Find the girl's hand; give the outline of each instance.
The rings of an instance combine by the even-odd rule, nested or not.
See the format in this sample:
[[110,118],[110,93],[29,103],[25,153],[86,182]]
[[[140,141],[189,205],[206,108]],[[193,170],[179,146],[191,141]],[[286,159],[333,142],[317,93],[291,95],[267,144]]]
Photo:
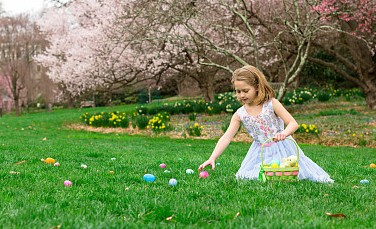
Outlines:
[[200,165],[198,169],[199,171],[203,170],[206,166],[211,165],[213,171],[215,168],[215,161],[213,160],[208,160],[204,162],[204,163]]
[[286,135],[284,132],[279,132],[281,133],[277,133],[273,138],[274,141],[276,142],[286,139],[287,136]]

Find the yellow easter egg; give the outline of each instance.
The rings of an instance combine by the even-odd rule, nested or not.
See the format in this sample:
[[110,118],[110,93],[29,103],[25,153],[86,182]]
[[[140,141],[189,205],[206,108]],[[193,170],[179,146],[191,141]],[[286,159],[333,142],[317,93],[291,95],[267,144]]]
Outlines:
[[279,165],[276,163],[272,163],[271,166],[271,168],[279,168]]
[[51,158],[46,158],[44,162],[47,164],[54,164],[55,163],[55,159]]
[[372,163],[370,164],[370,168],[376,168],[376,164]]

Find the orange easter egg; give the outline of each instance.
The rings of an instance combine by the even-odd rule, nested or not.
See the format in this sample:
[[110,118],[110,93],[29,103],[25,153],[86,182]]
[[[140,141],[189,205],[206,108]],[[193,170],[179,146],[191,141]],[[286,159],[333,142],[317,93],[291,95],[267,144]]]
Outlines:
[[51,158],[46,158],[44,162],[47,164],[54,164],[55,163],[55,159]]

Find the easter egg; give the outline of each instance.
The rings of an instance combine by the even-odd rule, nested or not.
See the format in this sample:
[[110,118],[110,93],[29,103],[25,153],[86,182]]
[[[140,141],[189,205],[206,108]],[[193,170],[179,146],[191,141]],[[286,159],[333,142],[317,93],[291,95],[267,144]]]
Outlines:
[[370,168],[376,168],[376,164],[372,163],[370,164]]
[[186,174],[194,174],[194,170],[190,169],[187,169],[186,172]]
[[48,157],[50,158],[47,158],[43,161],[47,164],[54,164],[55,163],[55,159]]
[[143,176],[143,180],[147,182],[154,182],[156,178],[153,174],[146,174]]
[[169,185],[172,186],[176,186],[177,184],[177,180],[173,178],[169,180]]
[[276,163],[272,163],[271,166],[271,168],[279,168],[279,165]]
[[200,171],[199,177],[204,179],[208,177],[209,175],[210,174],[206,171],[202,171],[201,173]]
[[276,159],[273,159],[271,162],[272,166],[274,164],[278,164],[276,165],[280,166],[280,161]]
[[87,169],[87,165],[83,164],[81,164],[81,168],[86,169]]
[[369,181],[365,179],[363,180],[362,181],[361,179],[360,184],[369,184]]
[[64,182],[64,186],[68,187],[71,186],[72,186],[72,182],[68,180],[65,180]]
[[161,168],[166,168],[166,164],[163,163],[158,166]]
[[60,164],[61,163],[58,162],[54,163],[54,166],[60,166]]

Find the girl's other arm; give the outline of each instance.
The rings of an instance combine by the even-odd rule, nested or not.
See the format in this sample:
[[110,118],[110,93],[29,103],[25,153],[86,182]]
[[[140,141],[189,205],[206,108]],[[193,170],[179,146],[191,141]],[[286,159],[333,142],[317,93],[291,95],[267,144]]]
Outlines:
[[280,117],[284,122],[286,126],[284,130],[281,132],[276,134],[274,137],[276,141],[284,140],[287,136],[291,135],[298,129],[298,125],[296,121],[293,117],[277,99],[273,98],[272,101],[273,108],[276,115]]
[[209,159],[202,164],[200,165],[198,169],[201,170],[205,168],[206,166],[211,165],[213,170],[215,169],[215,161],[223,152],[227,147],[231,141],[232,139],[239,129],[241,121],[240,121],[239,117],[236,112],[232,117],[228,128],[226,131],[218,141]]

